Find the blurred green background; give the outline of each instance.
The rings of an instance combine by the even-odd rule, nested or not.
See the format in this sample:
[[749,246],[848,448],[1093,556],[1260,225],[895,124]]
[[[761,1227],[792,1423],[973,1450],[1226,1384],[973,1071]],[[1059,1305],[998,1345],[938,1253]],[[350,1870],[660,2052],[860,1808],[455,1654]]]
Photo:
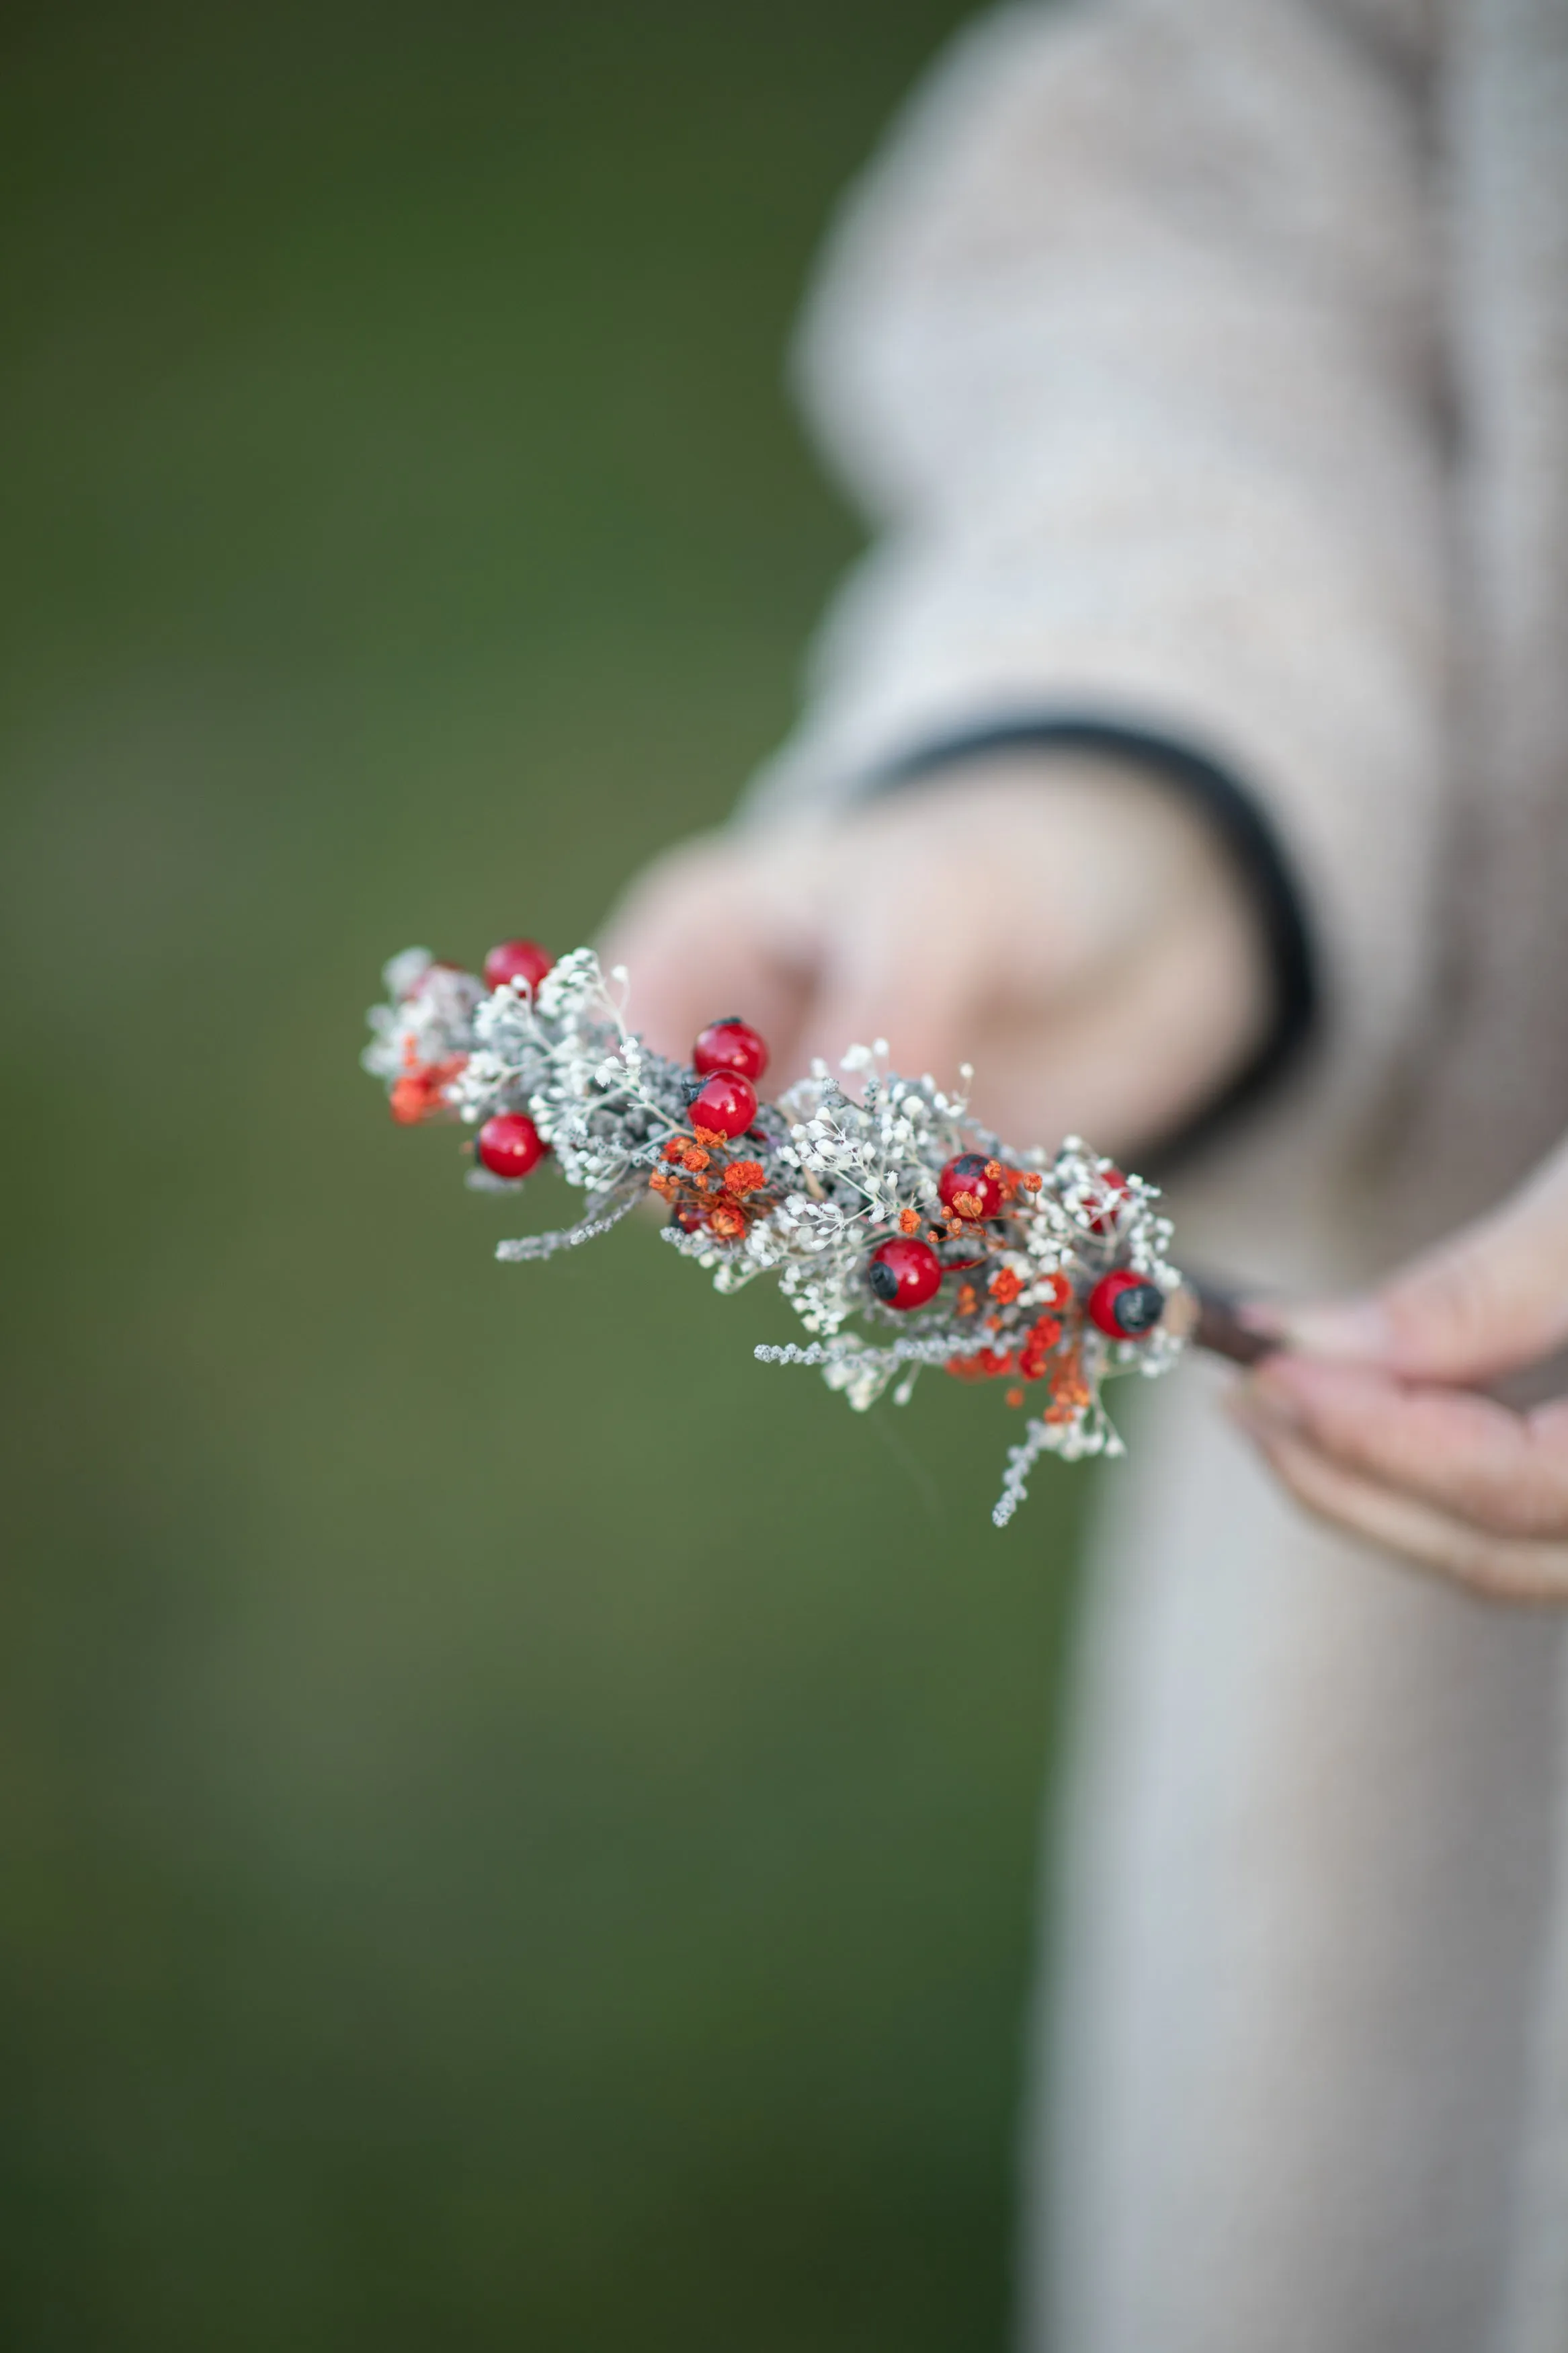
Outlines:
[[813,1378],[749,1362],[788,1322],[776,1301],[722,1302],[641,1229],[543,1270],[490,1262],[513,1211],[466,1195],[452,1133],[399,1134],[354,1061],[381,959],[414,939],[469,960],[514,930],[573,944],[649,851],[723,810],[789,720],[802,638],[855,542],[786,408],[780,354],[831,201],[958,14],[951,0],[160,8],[64,5],[10,15],[0,87],[5,979],[7,1497],[0,1665],[4,2094],[0,2107],[0,2340],[25,2351],[567,2347],[574,2353],[919,2353],[1001,2347],[1040,1779],[1047,1759],[1080,1481],[1057,1472],[1005,1537],[987,1522],[1011,1421],[994,1397],[931,1381],[908,1413],[854,1418]]

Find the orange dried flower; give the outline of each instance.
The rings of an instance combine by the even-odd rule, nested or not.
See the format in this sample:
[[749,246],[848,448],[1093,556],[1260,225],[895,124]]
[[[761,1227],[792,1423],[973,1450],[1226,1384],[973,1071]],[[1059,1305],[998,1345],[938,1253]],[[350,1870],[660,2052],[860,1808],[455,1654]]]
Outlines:
[[1047,1314],[1037,1318],[1032,1326],[1019,1356],[1019,1370],[1026,1380],[1037,1380],[1045,1376],[1048,1368],[1049,1354],[1058,1344],[1062,1335],[1062,1324],[1056,1317]]
[[1039,1172],[1022,1172],[1017,1180],[1024,1189],[1031,1193],[1037,1193],[1042,1188],[1043,1178]]
[[688,1144],[683,1146],[681,1159],[684,1166],[694,1173],[709,1166],[710,1154],[696,1145]]
[[1003,1306],[1010,1305],[1016,1300],[1023,1287],[1022,1281],[1013,1270],[1004,1267],[991,1278],[988,1287],[992,1296]]
[[390,1113],[398,1124],[413,1124],[437,1114],[444,1107],[445,1088],[465,1069],[468,1058],[461,1053],[430,1064],[419,1064],[409,1044],[405,1045],[405,1075],[396,1081],[389,1092]]
[[669,1160],[679,1160],[687,1148],[686,1139],[677,1135],[668,1139],[662,1148],[663,1156]]
[[1000,1181],[1004,1176],[1003,1166],[994,1158],[986,1162],[984,1174],[993,1181]]
[[726,1191],[742,1198],[758,1189],[765,1182],[765,1170],[760,1162],[750,1158],[733,1162],[724,1172],[723,1183]]
[[982,1196],[965,1191],[955,1193],[952,1198],[949,1206],[959,1218],[970,1220],[978,1220],[983,1217],[985,1204]]
[[1091,1392],[1082,1377],[1078,1352],[1075,1347],[1059,1359],[1050,1377],[1050,1388],[1053,1403],[1046,1417],[1049,1420],[1058,1421],[1070,1419],[1076,1412],[1091,1402]]
[[900,1233],[906,1236],[913,1236],[919,1233],[921,1221],[920,1213],[911,1207],[906,1207],[900,1214],[899,1223]]
[[722,1133],[694,1124],[694,1134],[699,1145],[710,1150],[721,1150],[729,1140]]
[[711,1211],[709,1220],[711,1230],[722,1239],[733,1239],[746,1231],[746,1219],[738,1208],[721,1204]]
[[966,1282],[960,1286],[956,1301],[956,1312],[962,1315],[973,1314],[977,1310],[979,1303],[973,1287]]

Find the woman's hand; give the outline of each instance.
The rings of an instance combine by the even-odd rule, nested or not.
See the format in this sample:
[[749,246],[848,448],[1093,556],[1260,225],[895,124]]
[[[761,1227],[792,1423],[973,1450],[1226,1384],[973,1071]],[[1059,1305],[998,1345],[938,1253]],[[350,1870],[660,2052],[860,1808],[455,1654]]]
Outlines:
[[1370,1299],[1289,1312],[1279,1320],[1289,1351],[1268,1359],[1235,1395],[1235,1409],[1284,1482],[1312,1512],[1479,1593],[1518,1600],[1568,1601],[1568,1397],[1520,1414],[1477,1392],[1475,1385],[1541,1361],[1568,1342],[1568,1142],[1500,1209],[1402,1271]]
[[1267,955],[1247,894],[1205,818],[1157,780],[1112,762],[1039,754],[958,771],[814,824],[713,837],[673,850],[635,885],[610,923],[605,959],[630,969],[633,1019],[658,1050],[683,1057],[699,1029],[719,1014],[741,1013],[771,1041],[770,1091],[803,1072],[817,1054],[834,1069],[849,1045],[886,1039],[894,1068],[956,1087],[961,1062],[973,1063],[976,1113],[1020,1145],[1079,1131],[1102,1149],[1126,1154],[1175,1129],[1215,1094],[1259,1041],[1269,1013]]

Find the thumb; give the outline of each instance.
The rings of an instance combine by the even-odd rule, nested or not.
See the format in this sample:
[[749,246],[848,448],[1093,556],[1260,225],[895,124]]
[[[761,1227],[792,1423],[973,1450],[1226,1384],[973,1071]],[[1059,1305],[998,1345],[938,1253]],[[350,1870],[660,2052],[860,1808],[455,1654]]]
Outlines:
[[1409,1378],[1475,1382],[1536,1362],[1568,1341],[1568,1147],[1566,1142],[1501,1206],[1405,1267],[1368,1297],[1285,1310],[1278,1319],[1289,1344],[1315,1353],[1378,1363]]

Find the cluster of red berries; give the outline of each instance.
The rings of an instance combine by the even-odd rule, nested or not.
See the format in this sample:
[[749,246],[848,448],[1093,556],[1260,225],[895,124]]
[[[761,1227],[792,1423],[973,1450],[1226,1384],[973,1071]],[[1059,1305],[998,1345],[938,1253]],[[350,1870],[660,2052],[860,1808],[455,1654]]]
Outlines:
[[755,1121],[759,1103],[754,1082],[765,1072],[769,1052],[762,1037],[736,1015],[718,1018],[702,1030],[693,1047],[692,1066],[696,1075],[689,1088],[688,1110],[700,1142],[727,1143],[748,1131]]
[[[521,1179],[536,1168],[550,1150],[527,1114],[510,1113],[493,1116],[479,1128],[475,1145],[477,1160],[492,1174],[509,1180]],[[391,1089],[390,1105],[394,1118],[405,1124],[416,1124],[441,1110],[447,1086],[463,1070],[468,1057],[458,1054],[428,1063],[420,1063],[410,1048],[406,1067]],[[497,944],[486,955],[482,969],[486,987],[491,990],[519,981],[534,990],[555,963],[551,954],[532,940],[518,939]],[[407,998],[416,998],[440,974],[461,973],[463,967],[437,959],[425,965],[407,992]]]
[[[934,1299],[946,1275],[979,1270],[1005,1235],[992,1225],[1008,1216],[1018,1191],[1038,1192],[1042,1179],[970,1151],[952,1157],[939,1174],[938,1191],[948,1221],[919,1239],[920,1216],[912,1209],[903,1212],[904,1232],[874,1250],[867,1271],[870,1288],[881,1304],[899,1311],[919,1308]],[[1073,1422],[1092,1400],[1076,1342],[1062,1350],[1063,1313],[1074,1305],[1074,1290],[1064,1273],[1051,1277],[1049,1301],[1024,1333],[1008,1332],[1005,1317],[1026,1286],[1005,1258],[984,1285],[994,1306],[985,1322],[998,1343],[951,1357],[946,1369],[965,1382],[987,1381],[1011,1376],[1022,1383],[1047,1382],[1051,1397],[1043,1417],[1047,1423]],[[1161,1288],[1129,1268],[1101,1273],[1082,1299],[1081,1311],[1098,1330],[1118,1342],[1146,1337],[1160,1321],[1166,1303]],[[1113,1166],[1101,1171],[1091,1199],[1081,1203],[1077,1213],[1085,1232],[1103,1240],[1115,1237],[1131,1189],[1122,1172]],[[961,1281],[953,1305],[959,1316],[979,1315],[983,1303],[973,1282]],[[1017,1385],[1007,1391],[1007,1403],[1022,1408],[1026,1391]],[[965,1255],[951,1255],[954,1243]]]
[[687,1094],[692,1137],[674,1136],[664,1146],[664,1165],[651,1172],[649,1185],[670,1203],[672,1220],[690,1233],[705,1228],[724,1242],[741,1239],[766,1186],[766,1172],[761,1161],[741,1157],[716,1168],[713,1157],[752,1128],[759,1111],[755,1082],[764,1073],[769,1057],[765,1040],[738,1016],[725,1016],[706,1026],[695,1042]]
[[[476,1158],[490,1173],[504,1179],[520,1180],[532,1172],[550,1151],[532,1120],[523,1113],[496,1113],[479,1127],[475,1145]],[[539,944],[523,938],[499,944],[488,952],[481,972],[487,987],[491,990],[519,981],[532,991],[552,968],[555,959]]]
[[[888,1240],[872,1255],[868,1277],[874,1294],[883,1305],[900,1311],[920,1308],[934,1298],[946,1274],[979,1265],[979,1259],[942,1260],[934,1245],[968,1234],[985,1248],[984,1224],[1004,1215],[1017,1189],[1039,1190],[1039,1176],[1010,1170],[979,1153],[956,1155],[940,1172],[938,1192],[951,1221],[946,1229],[933,1229],[931,1241],[908,1236]],[[1085,1302],[1086,1313],[1098,1328],[1114,1340],[1142,1337],[1159,1321],[1165,1302],[1157,1286],[1124,1268],[1103,1275],[1091,1288]],[[1104,1176],[1106,1200],[1083,1220],[1088,1230],[1102,1238],[1115,1231],[1118,1204],[1129,1192],[1122,1172],[1112,1168]]]

